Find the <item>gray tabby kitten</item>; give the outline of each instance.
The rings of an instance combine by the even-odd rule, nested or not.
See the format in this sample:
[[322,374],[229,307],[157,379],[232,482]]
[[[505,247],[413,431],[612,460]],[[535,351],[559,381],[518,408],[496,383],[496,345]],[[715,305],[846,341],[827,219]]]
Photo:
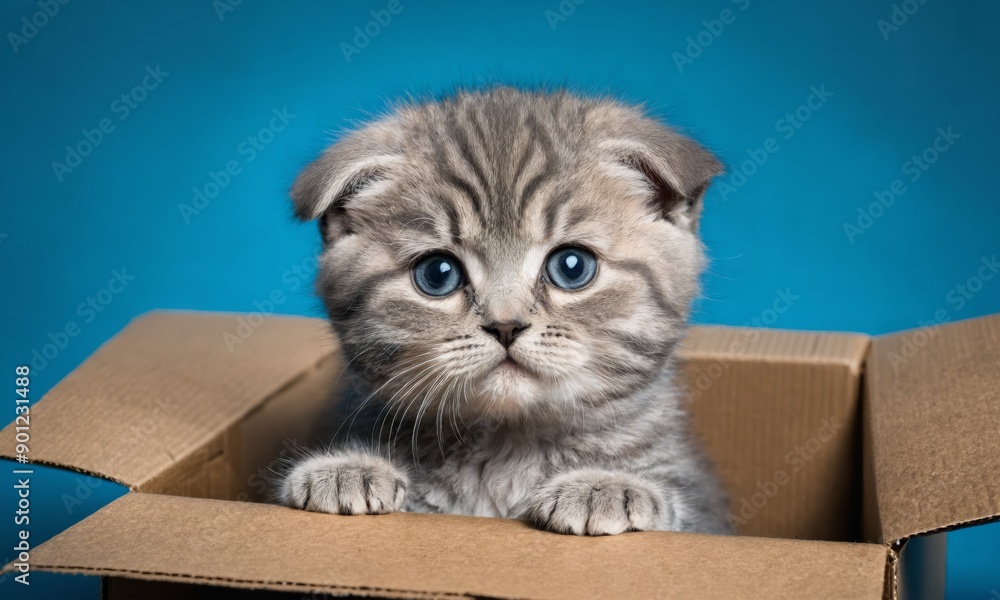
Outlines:
[[344,441],[295,463],[281,483],[280,498],[287,505],[308,510],[344,514],[376,514],[403,510],[525,519],[554,532],[599,535],[642,529],[728,533],[725,496],[690,435],[681,392],[675,385],[673,351],[682,336],[704,258],[696,229],[705,188],[721,167],[708,151],[630,107],[611,100],[579,98],[568,93],[527,92],[505,87],[459,94],[443,101],[404,106],[344,137],[304,171],[291,190],[299,218],[320,219],[324,244],[318,285],[346,359],[354,391],[347,402]]

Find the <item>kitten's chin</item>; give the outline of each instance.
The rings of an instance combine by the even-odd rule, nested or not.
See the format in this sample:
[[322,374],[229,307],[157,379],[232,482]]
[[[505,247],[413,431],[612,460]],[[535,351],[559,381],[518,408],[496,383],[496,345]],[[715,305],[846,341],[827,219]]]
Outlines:
[[479,382],[475,409],[485,417],[502,420],[521,417],[531,409],[543,396],[542,385],[538,378],[524,367],[512,361],[504,360]]

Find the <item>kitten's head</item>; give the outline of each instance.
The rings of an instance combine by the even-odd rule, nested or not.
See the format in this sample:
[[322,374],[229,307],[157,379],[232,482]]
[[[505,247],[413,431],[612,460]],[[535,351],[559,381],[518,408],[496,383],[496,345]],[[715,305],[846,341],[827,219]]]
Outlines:
[[501,420],[572,418],[580,411],[627,395],[657,377],[681,335],[704,259],[696,230],[704,190],[721,167],[708,151],[632,108],[614,101],[584,99],[565,93],[543,94],[500,88],[484,92],[460,93],[448,100],[402,107],[344,137],[304,171],[291,190],[297,213],[302,219],[319,219],[325,246],[318,285],[352,372],[369,392],[404,412]]

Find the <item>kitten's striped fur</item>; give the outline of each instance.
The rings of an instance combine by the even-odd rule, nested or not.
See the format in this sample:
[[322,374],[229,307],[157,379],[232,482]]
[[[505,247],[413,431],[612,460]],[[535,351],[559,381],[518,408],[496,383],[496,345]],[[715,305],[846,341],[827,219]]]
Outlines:
[[[347,359],[354,387],[342,429],[349,441],[299,462],[281,484],[284,503],[325,512],[368,513],[407,510],[525,518],[556,532],[602,534],[654,529],[728,533],[723,494],[688,432],[680,394],[673,381],[673,350],[681,337],[704,259],[696,228],[703,192],[720,166],[707,151],[632,107],[610,100],[497,88],[480,92],[463,92],[441,101],[402,106],[346,136],[306,169],[291,191],[299,217],[320,220],[325,244],[318,286]],[[410,275],[415,259],[442,250],[462,260],[469,283],[451,296],[436,299],[417,292]],[[598,276],[585,288],[568,292],[545,281],[543,263],[551,250],[568,244],[583,245],[599,258]],[[482,329],[491,322],[516,320],[531,325],[510,345],[509,356],[528,372],[497,368],[509,351]]]

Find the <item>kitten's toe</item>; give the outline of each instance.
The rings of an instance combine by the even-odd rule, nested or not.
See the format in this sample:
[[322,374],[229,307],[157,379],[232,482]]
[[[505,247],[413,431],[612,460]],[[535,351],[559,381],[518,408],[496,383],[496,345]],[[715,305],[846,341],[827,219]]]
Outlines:
[[362,514],[381,514],[403,510],[407,484],[405,474],[384,458],[360,452],[348,452],[311,457],[296,465],[282,483],[281,498],[286,505],[312,511],[351,515]]
[[611,535],[624,532],[671,528],[672,510],[654,484],[637,475],[628,473],[592,470],[581,470],[560,475],[551,480],[536,493],[529,517],[536,524],[551,531],[579,535]]

